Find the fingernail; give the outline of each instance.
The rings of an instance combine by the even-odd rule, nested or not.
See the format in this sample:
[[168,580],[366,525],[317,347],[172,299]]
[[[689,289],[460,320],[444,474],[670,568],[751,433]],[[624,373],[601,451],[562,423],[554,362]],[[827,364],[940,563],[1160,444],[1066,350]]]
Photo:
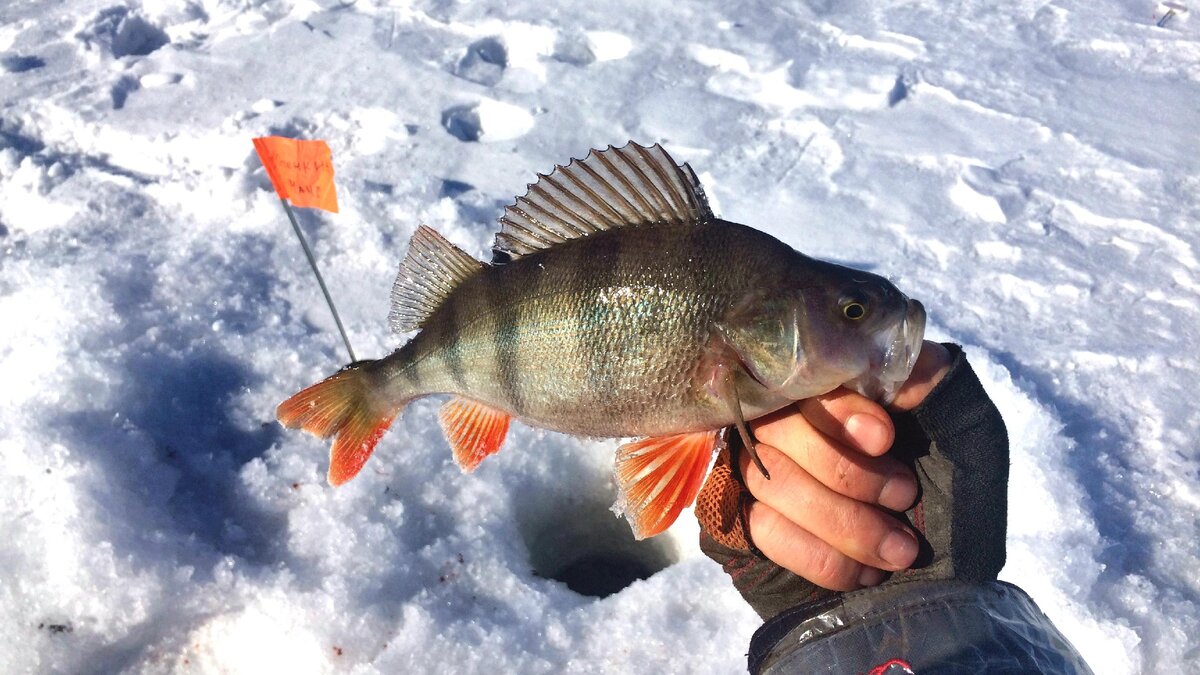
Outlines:
[[877,568],[866,566],[860,574],[858,581],[860,586],[867,587],[874,586],[880,584],[886,576],[886,572]]
[[905,568],[915,560],[918,548],[915,538],[907,532],[902,530],[894,530],[886,535],[878,550],[879,556],[893,566],[899,568]]
[[878,454],[885,450],[888,432],[884,423],[874,416],[862,413],[852,415],[847,421],[845,428],[848,435],[860,449],[873,454]]
[[893,475],[884,485],[878,498],[878,503],[884,507],[896,511],[903,511],[909,508],[915,502],[917,491],[917,484],[911,475],[903,472]]

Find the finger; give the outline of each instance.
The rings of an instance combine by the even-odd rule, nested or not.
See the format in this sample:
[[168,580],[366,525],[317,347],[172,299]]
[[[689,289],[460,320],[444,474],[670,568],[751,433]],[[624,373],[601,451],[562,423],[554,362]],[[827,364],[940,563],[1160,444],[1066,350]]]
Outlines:
[[[915,536],[896,519],[870,504],[840,494],[828,488],[776,448],[765,444],[759,444],[759,455],[773,477],[768,480],[744,457],[739,461],[746,486],[758,501],[771,507],[789,520],[852,559],[870,566],[890,570],[904,569],[913,563],[919,550]],[[754,543],[762,549],[762,542],[754,535]]]
[[774,417],[756,428],[755,433],[759,440],[781,451],[800,467],[827,487],[840,494],[861,501],[876,503],[893,510],[902,511],[911,506],[917,496],[917,484],[912,472],[900,462],[890,457],[876,457],[868,456],[842,442],[838,442],[815,427],[808,416],[793,412],[782,417]]
[[898,392],[890,407],[899,410],[909,410],[919,405],[949,371],[954,361],[950,353],[943,345],[927,340],[922,343],[922,349],[908,379]]
[[749,508],[747,519],[752,536],[763,554],[782,567],[821,587],[838,591],[848,591],[880,583],[885,575],[880,569],[872,568],[852,559],[786,518],[770,506],[759,502]]
[[797,405],[800,411],[813,426],[827,435],[850,445],[872,456],[882,455],[890,448],[894,440],[894,426],[886,411],[875,402],[861,395],[843,388],[839,388],[826,394],[799,401]]

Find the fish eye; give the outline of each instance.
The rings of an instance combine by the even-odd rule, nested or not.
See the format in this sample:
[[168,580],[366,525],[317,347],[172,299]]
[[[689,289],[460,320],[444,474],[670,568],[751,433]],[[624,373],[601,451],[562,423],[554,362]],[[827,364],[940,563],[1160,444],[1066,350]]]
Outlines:
[[848,300],[842,304],[842,312],[844,317],[852,321],[858,321],[864,318],[867,313],[867,308],[863,303],[856,300]]

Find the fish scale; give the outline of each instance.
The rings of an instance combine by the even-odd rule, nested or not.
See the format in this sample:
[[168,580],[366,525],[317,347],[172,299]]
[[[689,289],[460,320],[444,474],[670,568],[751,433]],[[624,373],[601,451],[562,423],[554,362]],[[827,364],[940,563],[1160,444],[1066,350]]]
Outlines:
[[392,327],[398,332],[419,331],[409,342],[382,359],[357,362],[281,403],[278,415],[283,424],[334,439],[328,480],[336,486],[357,474],[390,424],[410,401],[431,394],[452,394],[438,415],[457,462],[468,472],[501,447],[512,419],[560,432],[593,437],[642,437],[617,449],[618,502],[639,538],[663,531],[694,498],[724,427],[735,425],[757,463],[746,421],[842,385],[886,401],[911,371],[924,332],[924,309],[877,275],[809,258],[761,231],[714,217],[692,169],[675,163],[661,147],[631,144],[592,153],[544,176],[504,212],[494,248],[500,264],[483,264],[423,225],[415,232],[393,289]]

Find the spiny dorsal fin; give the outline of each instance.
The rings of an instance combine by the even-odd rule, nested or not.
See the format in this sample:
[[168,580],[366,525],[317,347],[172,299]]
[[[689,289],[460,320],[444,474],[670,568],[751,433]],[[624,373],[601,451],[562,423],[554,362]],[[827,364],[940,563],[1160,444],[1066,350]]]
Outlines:
[[610,146],[604,150],[592,150],[584,160],[573,159],[567,166],[558,166],[549,174],[539,174],[539,180],[529,186],[527,193],[505,209],[493,247],[496,252],[514,259],[568,240],[621,226],[660,223],[704,222],[713,216],[698,180],[688,164],[678,165],[659,144],[645,147],[631,141],[621,148]]
[[417,329],[436,310],[455,287],[484,267],[484,264],[455,246],[434,230],[424,225],[420,225],[410,240],[408,253],[402,263],[391,293],[392,307],[389,316],[390,327],[398,334]]

